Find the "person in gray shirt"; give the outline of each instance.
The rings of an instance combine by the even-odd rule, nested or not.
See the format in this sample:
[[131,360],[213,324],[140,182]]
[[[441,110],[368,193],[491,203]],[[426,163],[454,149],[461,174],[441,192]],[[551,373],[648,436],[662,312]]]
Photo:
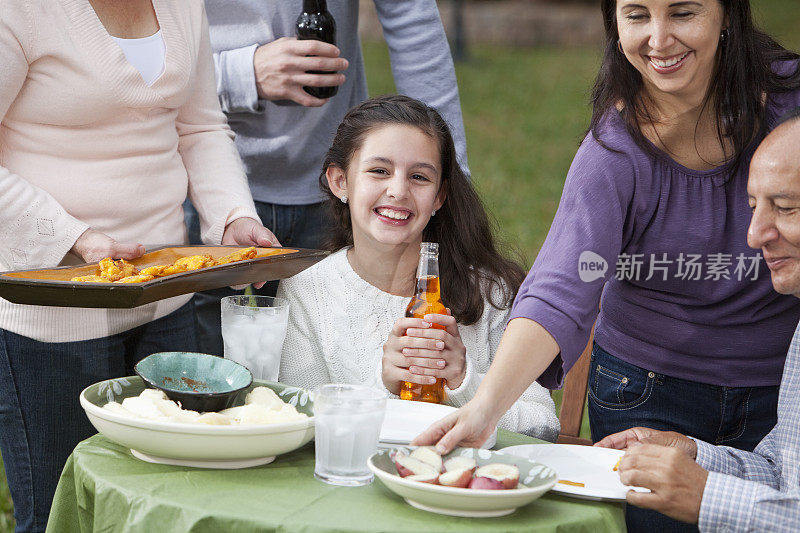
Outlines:
[[[217,90],[222,108],[236,136],[236,145],[243,160],[259,216],[284,246],[317,248],[325,231],[327,213],[318,181],[323,158],[346,111],[368,97],[365,69],[358,32],[359,0],[328,0],[328,9],[336,21],[337,46],[317,41],[300,41],[295,38],[295,22],[303,7],[303,0],[205,0],[217,76]],[[394,81],[398,92],[416,98],[437,109],[449,124],[455,142],[459,164],[468,173],[465,136],[453,61],[435,0],[373,0],[389,50]],[[201,351],[222,355],[223,351],[220,329],[219,298],[233,292],[222,289],[195,295]],[[302,86],[338,86],[338,93],[327,101],[311,97]],[[201,242],[193,229],[198,227],[197,214],[190,205],[185,205],[191,242]],[[274,283],[262,289],[265,295],[275,291]],[[334,72],[330,74],[308,74],[308,70]]]

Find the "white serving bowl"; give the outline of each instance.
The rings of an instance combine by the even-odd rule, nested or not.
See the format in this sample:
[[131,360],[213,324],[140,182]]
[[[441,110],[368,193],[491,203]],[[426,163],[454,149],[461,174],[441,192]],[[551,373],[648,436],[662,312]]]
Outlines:
[[314,435],[313,403],[309,391],[279,383],[255,380],[251,386],[243,391],[235,405],[242,405],[245,395],[256,386],[265,386],[273,390],[285,401],[295,406],[299,411],[308,415],[306,419],[283,423],[240,426],[216,426],[159,421],[126,417],[102,408],[109,401],[121,402],[128,397],[138,396],[146,386],[138,375],[96,383],[81,391],[80,402],[93,426],[107,438],[131,450],[133,455],[143,460],[158,463],[211,468],[241,468],[270,463],[277,456],[297,449],[309,442]]
[[484,449],[466,448],[456,448],[442,459],[458,456],[470,457],[476,460],[478,467],[492,463],[515,464],[520,470],[519,488],[506,490],[493,490],[461,488],[429,484],[400,477],[393,462],[392,450],[382,450],[370,457],[368,465],[374,474],[390,489],[412,506],[425,511],[454,516],[484,518],[508,515],[521,506],[526,505],[539,498],[557,483],[557,475],[555,471],[541,463]]

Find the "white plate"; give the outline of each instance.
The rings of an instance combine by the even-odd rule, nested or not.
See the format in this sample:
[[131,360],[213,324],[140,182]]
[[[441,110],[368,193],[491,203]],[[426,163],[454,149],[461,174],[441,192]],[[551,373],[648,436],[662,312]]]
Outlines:
[[111,440],[131,450],[134,456],[144,461],[174,465],[224,469],[243,468],[269,463],[278,455],[292,451],[308,443],[314,436],[313,404],[307,390],[255,379],[251,387],[242,392],[239,398],[242,402],[245,393],[256,386],[266,386],[272,389],[284,400],[309,415],[306,419],[283,423],[240,426],[216,426],[158,421],[126,417],[102,408],[104,404],[112,400],[120,402],[127,397],[137,396],[145,388],[140,376],[131,376],[94,384],[81,391],[80,402],[90,421],[98,431]]
[[[426,402],[409,401],[397,399],[387,399],[385,415],[379,438],[381,448],[389,448],[398,445],[407,445],[416,437],[436,421],[457,410],[456,408],[451,406]],[[489,449],[496,443],[496,429],[489,438],[481,447]]]
[[641,492],[649,492],[648,489],[623,485],[620,481],[618,471],[612,470],[624,453],[624,451],[590,446],[554,444],[532,444],[507,447],[498,451],[544,464],[558,472],[558,479],[584,483],[583,487],[558,483],[552,488],[553,492],[584,499],[610,501],[625,501],[626,492],[631,489]]
[[419,482],[401,478],[398,474],[389,450],[382,450],[370,457],[368,464],[372,471],[388,489],[405,499],[408,504],[422,510],[446,515],[479,518],[496,517],[510,514],[517,508],[532,502],[551,489],[557,480],[557,474],[553,470],[538,462],[521,459],[489,450],[470,448],[457,448],[443,458],[462,456],[474,458],[479,466],[494,463],[516,464],[520,471],[520,484],[518,488],[509,490],[487,490],[450,487]]

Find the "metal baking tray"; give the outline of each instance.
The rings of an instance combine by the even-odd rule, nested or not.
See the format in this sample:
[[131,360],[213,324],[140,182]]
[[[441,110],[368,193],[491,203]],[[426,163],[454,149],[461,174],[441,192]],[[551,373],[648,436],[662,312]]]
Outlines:
[[[10,271],[0,273],[0,297],[14,303],[48,306],[94,308],[132,308],[170,297],[228,286],[241,285],[291,277],[324,258],[329,252],[313,249],[273,248],[257,248],[258,256],[252,259],[165,276],[141,283],[117,283],[71,282],[71,278],[97,273],[97,263],[42,269]],[[245,246],[166,246],[147,252],[142,257],[129,261],[139,269],[151,266],[171,263],[182,257],[193,255],[207,254],[217,259]]]

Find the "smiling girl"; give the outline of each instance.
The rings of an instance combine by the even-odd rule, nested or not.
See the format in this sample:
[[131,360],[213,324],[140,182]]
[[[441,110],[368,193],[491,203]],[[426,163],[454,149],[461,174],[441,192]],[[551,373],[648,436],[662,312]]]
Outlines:
[[[398,393],[400,380],[423,384],[438,378],[446,379],[448,404],[463,406],[472,396],[490,364],[506,323],[512,300],[524,275],[521,267],[497,252],[488,217],[476,192],[457,164],[452,138],[447,125],[434,109],[405,96],[386,96],[369,100],[347,112],[325,160],[320,180],[323,190],[328,194],[334,220],[327,248],[333,252],[328,258],[280,284],[278,294],[291,301],[290,320],[281,362],[280,381],[309,388],[328,382],[361,383]],[[423,319],[404,318],[405,310],[414,292],[416,268],[422,241],[439,242],[443,301],[452,315],[428,315]],[[548,391],[534,382],[502,416],[499,426],[554,441],[560,429]],[[445,330],[431,328],[432,323],[443,325]]]

